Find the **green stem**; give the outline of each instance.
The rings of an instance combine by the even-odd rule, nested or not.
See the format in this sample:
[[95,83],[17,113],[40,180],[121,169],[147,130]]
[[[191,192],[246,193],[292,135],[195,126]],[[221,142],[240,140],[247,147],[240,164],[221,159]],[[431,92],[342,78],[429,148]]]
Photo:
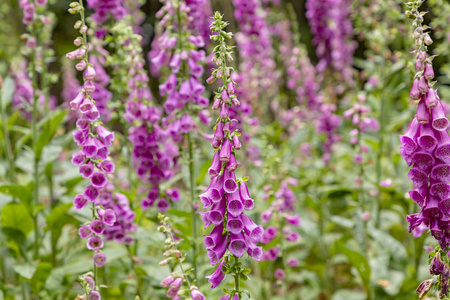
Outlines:
[[193,269],[194,280],[198,279],[197,278],[197,269],[196,265],[197,261],[197,215],[196,210],[194,205],[195,189],[195,179],[194,164],[193,149],[193,145],[190,131],[187,135],[188,136],[189,154],[189,162],[190,184],[191,207],[192,216],[193,238],[193,265],[194,271]]
[[9,178],[10,182],[14,184],[16,182],[15,177],[15,167],[14,158],[10,142],[9,133],[7,126],[7,119],[6,108],[4,104],[3,105],[3,101],[1,93],[0,94],[0,100],[1,120],[4,137],[4,141],[5,155],[9,165],[8,171],[9,175]]
[[[39,159],[36,154],[36,146],[38,137],[37,122],[38,115],[37,112],[38,105],[37,88],[37,76],[38,76],[35,65],[35,59],[36,51],[34,51],[31,61],[32,74],[33,98],[32,124],[32,141],[34,153],[34,166],[33,170],[34,178],[34,191],[33,195],[34,213],[34,232],[35,236],[34,255],[34,259],[38,259],[39,255],[39,240],[38,217],[39,193]],[[34,36],[34,28],[32,34]]]
[[[238,294],[238,299],[240,299],[239,290],[240,292],[240,280],[239,282],[240,271],[234,274],[235,284],[235,289],[237,296]],[[237,266],[239,262],[239,258],[235,256],[234,258],[235,260],[235,265]]]
[[[50,176],[48,177],[49,191],[50,201],[51,211],[52,209],[52,212],[55,207],[56,202],[54,198],[53,174],[53,164],[51,164],[50,167]],[[50,239],[52,254],[51,253],[52,265],[56,267],[56,253],[57,251],[56,246],[56,242],[58,241],[54,241],[55,235],[55,231],[53,228],[50,233]]]
[[141,290],[141,281],[136,270],[136,266],[135,261],[134,261],[132,252],[129,246],[127,244],[126,248],[127,246],[128,253],[130,257],[132,268],[134,272],[136,278],[137,284],[136,296],[137,296],[141,299],[142,299]]

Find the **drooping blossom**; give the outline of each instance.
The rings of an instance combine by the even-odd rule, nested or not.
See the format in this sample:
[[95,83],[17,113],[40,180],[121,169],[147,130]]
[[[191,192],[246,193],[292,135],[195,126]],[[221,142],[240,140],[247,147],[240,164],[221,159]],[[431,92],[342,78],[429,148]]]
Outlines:
[[247,252],[249,256],[258,261],[262,254],[261,247],[256,245],[259,241],[263,232],[262,226],[256,224],[243,212],[253,210],[254,202],[249,193],[245,179],[236,177],[236,170],[239,164],[236,158],[237,152],[242,147],[237,128],[237,122],[231,121],[237,118],[236,112],[240,106],[240,102],[235,95],[235,83],[230,77],[231,68],[226,67],[226,62],[231,60],[231,47],[225,44],[225,35],[229,40],[232,35],[222,30],[227,24],[221,21],[223,16],[216,12],[211,28],[216,35],[211,36],[212,40],[218,42],[221,47],[217,47],[213,60],[217,65],[208,81],[212,82],[218,79],[224,79],[223,84],[216,95],[212,108],[220,111],[218,119],[216,123],[212,146],[215,150],[212,162],[208,172],[211,182],[207,190],[199,196],[206,212],[201,212],[202,218],[206,228],[213,224],[214,227],[208,236],[204,236],[204,243],[207,249],[207,254],[212,265],[217,265],[216,270],[208,277],[213,289],[217,287],[223,279],[222,265],[225,263],[223,258],[227,250],[237,258],[241,257]]
[[323,72],[329,68],[336,74],[341,77],[341,80],[350,86],[354,86],[353,71],[352,67],[353,63],[353,56],[356,46],[353,40],[353,28],[350,16],[351,0],[325,0],[321,1],[311,0],[306,0],[306,16],[308,19],[311,31],[314,36],[313,42],[316,46],[316,53],[319,59],[317,67],[319,72]]

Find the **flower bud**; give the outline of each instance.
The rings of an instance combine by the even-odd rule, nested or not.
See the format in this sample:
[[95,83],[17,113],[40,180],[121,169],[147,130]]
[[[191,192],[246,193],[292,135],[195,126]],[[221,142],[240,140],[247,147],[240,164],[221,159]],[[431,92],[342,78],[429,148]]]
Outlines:
[[429,270],[431,275],[440,275],[444,270],[444,264],[441,259],[440,256],[440,252],[437,252],[432,260],[430,264],[430,268]]

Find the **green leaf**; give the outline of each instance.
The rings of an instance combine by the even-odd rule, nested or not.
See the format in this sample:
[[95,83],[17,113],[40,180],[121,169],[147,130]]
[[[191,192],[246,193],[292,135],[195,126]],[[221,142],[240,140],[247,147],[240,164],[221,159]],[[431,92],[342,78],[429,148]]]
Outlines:
[[52,211],[47,217],[47,226],[45,229],[46,231],[50,230],[57,224],[60,219],[66,216],[66,212],[69,210],[72,205],[72,203],[66,203],[58,206],[52,209]]
[[52,265],[50,263],[46,262],[40,262],[37,266],[34,274],[31,281],[31,288],[34,294],[38,294],[38,293],[44,285],[52,269]]
[[62,122],[67,111],[64,110],[60,111],[56,111],[51,115],[49,117],[44,123],[42,127],[41,132],[39,136],[36,144],[34,148],[35,154],[37,159],[40,160],[41,155],[44,148],[51,140],[55,134],[58,128]]
[[32,194],[33,184],[31,184],[27,185],[29,186],[9,184],[11,185],[0,185],[0,193],[3,194],[18,198],[24,205],[28,205],[31,202],[32,198]]
[[26,279],[30,280],[33,276],[35,273],[36,269],[36,265],[26,264],[22,265],[18,265],[14,266],[14,271],[21,276]]
[[370,266],[366,258],[360,253],[352,250],[346,247],[343,241],[339,240],[333,246],[330,252],[334,255],[339,253],[345,255],[350,263],[352,265],[355,267],[361,277],[366,293],[370,293],[369,287],[370,283],[370,277],[371,271]]
[[14,84],[14,80],[10,77],[9,76],[5,78],[1,91],[1,102],[4,108],[10,103],[15,89]]
[[31,232],[34,226],[32,219],[25,205],[17,203],[9,203],[2,208],[1,213],[1,218],[0,223],[2,228],[16,230],[22,232],[26,236]]

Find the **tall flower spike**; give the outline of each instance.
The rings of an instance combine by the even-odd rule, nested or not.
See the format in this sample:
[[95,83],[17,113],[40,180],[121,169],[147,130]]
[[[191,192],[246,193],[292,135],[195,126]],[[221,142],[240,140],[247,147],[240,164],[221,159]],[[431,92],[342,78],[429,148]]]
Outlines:
[[433,56],[429,57],[427,53],[427,47],[432,41],[427,31],[428,27],[422,25],[424,12],[418,11],[424,0],[405,3],[408,7],[406,13],[407,17],[413,19],[412,26],[414,30],[413,36],[417,48],[414,52],[416,56],[416,72],[410,95],[413,101],[419,100],[417,111],[417,115],[412,121],[404,135],[400,136],[401,148],[401,153],[408,165],[413,165],[407,176],[413,181],[414,189],[409,192],[411,199],[419,205],[420,209],[419,213],[407,216],[407,220],[410,224],[409,231],[415,231],[420,227],[424,227],[430,230],[431,235],[438,240],[440,247],[430,253],[430,274],[439,276],[441,284],[437,280],[424,281],[417,289],[421,300],[434,285],[440,290],[440,299],[446,297],[448,293],[448,264],[443,264],[448,262],[448,252],[450,244],[450,223],[446,221],[450,216],[450,205],[449,201],[450,187],[448,183],[450,164],[448,157],[450,136],[447,130],[449,123],[436,90],[433,89],[434,82],[430,82],[434,76],[432,65]]
[[[232,39],[232,34],[224,31],[227,23],[222,20],[222,15],[216,11],[211,27],[213,34],[210,39],[218,44],[213,55],[213,60],[217,66],[213,71],[209,81],[222,80],[223,84],[215,95],[215,101],[218,105],[213,105],[213,109],[221,107],[220,118],[217,118],[215,138],[213,143],[216,153],[209,171],[211,183],[206,192],[201,195],[201,200],[209,210],[201,215],[206,227],[215,224],[214,228],[209,236],[205,237],[205,245],[208,250],[208,256],[212,265],[217,265],[215,272],[208,277],[213,289],[217,287],[224,278],[223,269],[230,269],[235,278],[235,289],[231,291],[229,296],[240,300],[242,292],[239,288],[239,276],[246,276],[243,269],[238,261],[246,251],[254,260],[259,260],[262,250],[255,243],[259,242],[262,232],[262,227],[253,223],[243,211],[253,209],[253,201],[249,195],[245,182],[248,178],[236,178],[235,172],[237,167],[237,163],[235,158],[237,150],[241,148],[241,144],[239,140],[238,122],[231,122],[238,117],[238,107],[234,104],[239,102],[234,94],[235,88],[235,82],[230,78],[231,68],[226,66],[226,62],[232,60],[232,47],[227,45],[226,41]],[[230,257],[234,257],[234,265],[231,261]]]
[[[107,259],[105,254],[101,252],[104,244],[100,234],[105,234],[105,231],[116,223],[116,213],[123,213],[105,205],[102,194],[110,192],[112,184],[108,182],[108,174],[114,173],[114,165],[111,161],[107,160],[109,152],[108,147],[114,139],[114,133],[107,130],[98,120],[100,116],[95,97],[93,96],[94,88],[93,81],[97,75],[95,70],[95,66],[89,63],[88,51],[89,47],[86,34],[87,30],[85,19],[83,2],[71,2],[69,12],[73,14],[79,13],[82,19],[76,23],[75,28],[79,30],[81,37],[76,39],[79,48],[65,55],[70,60],[79,60],[78,65],[83,61],[84,69],[84,85],[70,105],[72,109],[79,111],[77,123],[78,130],[74,132],[74,138],[81,150],[73,155],[72,162],[80,168],[80,173],[82,177],[90,180],[90,184],[85,188],[84,193],[76,195],[73,202],[76,209],[81,209],[92,203],[93,220],[82,226],[79,231],[80,237],[87,240],[87,248],[95,252],[93,257],[94,267],[93,278],[88,275],[83,277],[82,284],[89,299],[100,299],[100,295],[97,289],[97,267],[103,266]],[[90,277],[92,284],[86,283]],[[115,196],[120,198],[120,194]],[[104,208],[99,208],[100,204]]]

